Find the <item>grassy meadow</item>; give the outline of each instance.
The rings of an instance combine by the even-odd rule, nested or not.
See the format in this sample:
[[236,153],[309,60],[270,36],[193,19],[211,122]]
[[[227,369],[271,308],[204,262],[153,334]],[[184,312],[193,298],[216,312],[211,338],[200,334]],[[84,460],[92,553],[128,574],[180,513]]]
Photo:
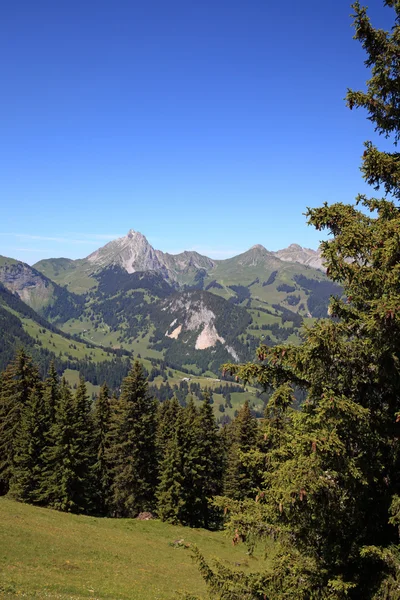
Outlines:
[[[205,585],[191,557],[191,550],[184,545],[196,544],[208,560],[217,557],[227,566],[248,571],[267,568],[268,564],[261,552],[253,558],[248,556],[244,545],[234,546],[224,533],[168,525],[157,520],[141,521],[130,519],[104,519],[68,514],[18,503],[3,497],[0,501],[0,598],[20,597],[38,599],[81,600],[85,599],[106,600],[171,600],[186,592],[201,596],[205,591]],[[174,543],[178,540],[185,540],[181,545]]]

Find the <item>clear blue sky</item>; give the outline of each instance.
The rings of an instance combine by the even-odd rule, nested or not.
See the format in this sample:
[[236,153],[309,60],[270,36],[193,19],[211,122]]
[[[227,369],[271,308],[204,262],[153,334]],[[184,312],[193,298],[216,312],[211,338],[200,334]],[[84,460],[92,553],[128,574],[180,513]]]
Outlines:
[[[0,253],[30,262],[53,256],[83,257],[112,238],[124,234],[131,228],[142,232],[156,248],[172,253],[191,248],[216,258],[231,256],[259,242],[274,251],[293,242],[316,248],[321,235],[305,225],[304,207],[320,205],[324,200],[351,202],[357,193],[366,189],[359,171],[364,139],[373,139],[373,129],[363,113],[347,110],[343,100],[347,87],[361,88],[367,78],[362,50],[353,38],[348,0],[287,0],[279,3],[266,0],[140,0],[49,0],[3,2],[0,26],[0,62],[2,89],[0,96]],[[392,12],[379,0],[370,0],[371,14],[379,26],[390,27]]]

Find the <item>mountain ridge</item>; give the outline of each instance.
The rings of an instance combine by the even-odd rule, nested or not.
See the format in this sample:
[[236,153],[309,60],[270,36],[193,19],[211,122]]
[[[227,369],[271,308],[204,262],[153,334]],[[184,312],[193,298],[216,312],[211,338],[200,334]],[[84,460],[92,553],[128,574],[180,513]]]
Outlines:
[[292,244],[288,247],[277,251],[270,251],[260,244],[255,244],[248,250],[240,254],[227,259],[212,259],[195,251],[187,250],[177,254],[168,253],[154,248],[143,234],[130,228],[127,235],[109,242],[82,259],[73,260],[64,258],[57,258],[43,259],[32,266],[43,273],[51,279],[57,281],[61,270],[63,274],[60,278],[65,279],[65,274],[77,269],[89,276],[97,271],[110,266],[120,266],[129,273],[141,271],[155,271],[161,274],[165,279],[180,284],[193,284],[199,271],[204,270],[209,273],[218,267],[236,262],[243,265],[278,261],[298,263],[319,270],[323,270],[322,259],[319,251],[301,247],[297,244]]

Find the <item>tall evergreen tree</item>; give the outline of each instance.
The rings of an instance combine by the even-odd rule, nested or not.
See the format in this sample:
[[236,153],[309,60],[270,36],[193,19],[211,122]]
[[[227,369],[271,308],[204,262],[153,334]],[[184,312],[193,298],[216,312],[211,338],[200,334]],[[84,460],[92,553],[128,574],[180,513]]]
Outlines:
[[156,440],[156,405],[153,399],[149,396],[147,383],[142,365],[136,359],[128,376],[123,380],[121,394],[113,415],[113,443],[109,451],[108,458],[112,466],[113,475],[111,504],[114,515],[121,517],[135,517],[140,511],[153,510],[155,503],[155,492],[157,481]]
[[182,409],[175,395],[172,399],[168,399],[158,405],[157,414],[157,430],[156,441],[158,461],[160,462],[164,459],[167,446],[169,442],[174,435],[177,417],[181,412]]
[[186,435],[183,441],[184,447],[184,493],[185,501],[182,511],[183,522],[188,525],[207,528],[215,524],[215,515],[211,505],[210,499],[221,491],[222,481],[222,448],[218,434],[218,430],[210,401],[209,395],[205,393],[203,402],[198,412],[195,407],[192,398],[189,402],[185,411],[185,423]]
[[248,400],[247,400],[232,423],[230,429],[230,446],[228,451],[227,462],[224,480],[224,494],[227,496],[236,500],[242,500],[249,497],[255,497],[259,486],[261,482],[259,459],[260,454],[258,448],[259,434],[257,422],[256,418],[252,416]]
[[21,420],[21,416],[23,409],[28,403],[32,390],[41,384],[38,369],[33,363],[31,357],[21,348],[17,353],[13,362],[11,362],[1,376],[0,387],[0,494],[7,493],[14,466],[14,452],[16,439]]
[[47,378],[44,383],[44,409],[46,413],[46,418],[48,425],[49,429],[54,422],[60,393],[59,386],[60,384],[58,375],[55,366],[54,361],[51,361]]
[[78,459],[76,463],[76,491],[81,503],[85,508],[84,512],[92,512],[95,508],[95,477],[94,468],[97,453],[93,417],[91,407],[91,401],[87,391],[86,383],[83,377],[80,378],[74,399],[76,441],[77,447]]
[[45,405],[41,386],[37,386],[31,390],[27,403],[22,410],[20,425],[16,433],[14,449],[13,469],[10,486],[10,494],[18,500],[30,503],[38,503],[40,498],[39,491],[42,483],[44,464],[44,452],[46,444],[46,435],[47,427]]
[[[92,439],[87,414],[86,390],[82,389],[85,383],[81,381],[80,386],[77,391],[77,398],[73,397],[70,387],[64,378],[61,383],[59,400],[54,424],[51,430],[51,445],[46,449],[45,460],[46,464],[43,481],[40,492],[40,497],[42,502],[56,509],[68,512],[81,513],[89,513],[91,506],[91,465],[90,458]],[[84,447],[88,441],[88,448]]]
[[164,457],[160,464],[160,482],[157,489],[157,511],[158,515],[163,521],[167,521],[176,524],[182,522],[183,518],[182,508],[185,504],[186,496],[184,485],[184,441],[185,437],[184,418],[183,410],[180,408],[174,424],[174,429],[166,444],[164,452]]
[[107,457],[110,437],[111,421],[111,401],[108,386],[104,383],[95,402],[94,409],[94,420],[96,459],[94,467],[94,472],[97,491],[97,502],[98,508],[101,514],[106,514],[108,509],[110,489],[112,479],[110,465]]

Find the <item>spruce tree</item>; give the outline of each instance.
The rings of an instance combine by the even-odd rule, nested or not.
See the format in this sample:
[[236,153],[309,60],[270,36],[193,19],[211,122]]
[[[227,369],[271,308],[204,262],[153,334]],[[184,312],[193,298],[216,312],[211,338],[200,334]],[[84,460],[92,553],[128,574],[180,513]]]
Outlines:
[[[307,210],[308,222],[332,237],[321,246],[328,277],[344,286],[344,296],[331,299],[330,314],[335,318],[322,320],[307,329],[301,346],[282,345],[271,349],[263,345],[258,351],[258,363],[225,366],[245,381],[253,380],[276,389],[269,404],[266,440],[269,447],[262,491],[254,501],[236,502],[225,500],[230,509],[228,527],[244,536],[263,539],[270,534],[280,542],[270,570],[250,575],[229,572],[224,566],[211,570],[199,555],[199,563],[214,598],[290,599],[379,600],[400,598],[400,551],[398,534],[400,523],[400,268],[400,156],[397,151],[383,152],[367,141],[362,168],[366,181],[387,194],[384,198],[357,197],[357,206],[338,204]],[[390,33],[374,29],[359,2],[353,4],[356,35],[367,54],[366,66],[373,70],[365,92],[348,91],[348,108],[365,108],[377,131],[397,143],[400,138],[399,99],[400,37],[400,1],[387,0],[383,3],[394,11],[395,23]],[[305,392],[305,400],[298,411],[292,410],[295,388]]]
[[82,380],[77,391],[77,398],[73,397],[70,387],[64,378],[60,388],[60,396],[55,419],[50,435],[51,443],[45,452],[45,470],[40,493],[41,501],[51,507],[62,511],[78,513],[88,513],[92,509],[91,496],[93,492],[91,467],[92,438],[87,411],[86,391]]
[[168,399],[159,404],[157,411],[157,451],[160,460],[163,460],[166,447],[173,436],[175,431],[176,420],[182,409],[175,395],[172,399]]
[[212,507],[211,500],[214,496],[221,492],[222,486],[222,450],[218,433],[218,428],[211,404],[209,395],[205,393],[202,405],[199,410],[198,423],[198,439],[197,437],[200,470],[199,471],[198,488],[201,493],[200,497],[201,501],[202,525],[207,528],[212,525],[215,525],[215,512]]
[[174,424],[174,429],[166,444],[164,452],[164,457],[160,464],[160,482],[157,489],[157,514],[163,521],[167,521],[174,524],[181,523],[183,519],[182,509],[185,504],[186,498],[184,483],[184,442],[185,434],[183,410],[180,408]]
[[47,378],[44,383],[44,408],[49,429],[54,422],[60,393],[59,386],[60,384],[58,375],[55,366],[54,361],[51,361]]
[[15,358],[7,367],[1,376],[0,393],[0,494],[5,494],[8,490],[11,477],[13,472],[15,444],[21,419],[23,409],[28,403],[32,390],[41,384],[38,369],[33,363],[31,358],[23,349],[19,349]]
[[76,441],[78,457],[76,464],[76,493],[86,513],[92,512],[95,508],[95,478],[94,467],[96,460],[96,444],[93,417],[91,407],[91,403],[84,378],[80,377],[79,383],[75,394],[74,401]]
[[96,492],[98,509],[102,515],[107,513],[111,482],[111,472],[109,463],[107,459],[111,425],[111,401],[107,384],[104,383],[95,402],[94,409],[94,422],[95,438],[96,460],[94,467],[94,471],[97,493]]
[[218,430],[210,401],[209,394],[205,393],[203,402],[198,412],[191,398],[185,410],[185,425],[186,435],[183,441],[184,451],[184,495],[185,501],[182,510],[182,518],[184,523],[193,526],[208,528],[215,525],[216,515],[211,505],[210,499],[221,491],[222,481],[222,466],[223,462],[222,447],[218,434]]
[[224,480],[224,494],[227,496],[236,500],[242,500],[249,497],[255,497],[261,481],[259,460],[260,454],[258,447],[259,436],[257,420],[252,416],[248,400],[247,399],[237,416],[232,423],[230,429],[230,446],[228,450],[227,462]]
[[31,391],[27,402],[22,409],[20,425],[16,433],[16,438],[14,444],[13,470],[10,485],[10,494],[18,500],[30,503],[39,503],[39,492],[43,477],[44,460],[43,455],[46,443],[45,433],[47,429],[45,405],[41,386],[36,386]]
[[114,411],[112,424],[113,430],[112,438],[113,442],[109,450],[108,459],[112,467],[113,479],[111,489],[112,493],[111,502],[113,514],[119,517],[134,517],[141,511],[153,510],[155,505],[155,491],[157,483],[156,442],[156,405],[148,392],[148,385],[143,368],[137,359],[128,375],[123,381],[121,394]]

